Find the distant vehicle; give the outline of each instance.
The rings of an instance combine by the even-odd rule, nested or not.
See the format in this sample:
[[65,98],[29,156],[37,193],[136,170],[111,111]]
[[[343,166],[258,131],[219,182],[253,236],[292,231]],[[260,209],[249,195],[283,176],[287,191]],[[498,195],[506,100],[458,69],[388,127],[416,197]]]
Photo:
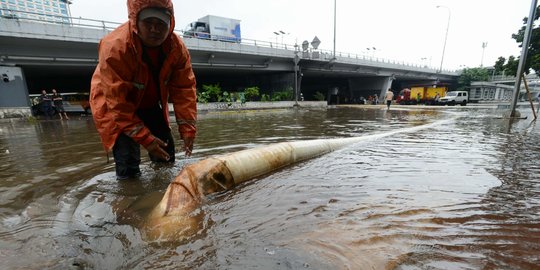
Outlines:
[[399,104],[405,105],[412,104],[412,100],[410,98],[411,90],[408,88],[403,88],[398,94],[396,98],[396,103]]
[[[79,113],[87,115],[90,115],[91,113],[89,101],[89,93],[79,92],[71,92],[67,93],[60,93],[62,97],[64,110],[68,113]],[[40,111],[39,102],[39,98],[41,94],[29,94],[30,102],[32,105],[31,110],[32,108],[32,114],[36,116],[44,114]],[[55,114],[57,113],[55,109]]]
[[196,21],[189,24],[184,31],[184,37],[192,37],[204,39],[233,42],[241,42],[240,20],[222,17],[212,15],[208,15],[201,18]]
[[466,91],[451,91],[446,93],[446,96],[442,97],[439,99],[439,103],[443,105],[454,105],[459,104],[462,106],[466,106],[469,100],[468,97],[468,92]]
[[434,101],[437,94],[440,96],[444,96],[447,90],[447,86],[432,87],[434,86],[416,86],[410,88],[412,89],[406,88],[401,90],[396,98],[396,103],[400,104],[405,105],[417,104],[422,103],[430,105],[433,104],[434,106]]

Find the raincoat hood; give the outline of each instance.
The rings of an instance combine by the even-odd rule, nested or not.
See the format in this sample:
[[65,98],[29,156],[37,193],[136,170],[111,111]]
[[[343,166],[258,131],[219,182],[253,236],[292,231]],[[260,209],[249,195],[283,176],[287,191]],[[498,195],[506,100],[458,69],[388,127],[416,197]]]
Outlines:
[[173,32],[175,25],[174,12],[172,0],[127,0],[128,16],[131,29],[136,33],[138,32],[137,25],[138,15],[140,11],[146,8],[163,8],[168,10],[171,15],[171,18],[169,32],[169,36]]

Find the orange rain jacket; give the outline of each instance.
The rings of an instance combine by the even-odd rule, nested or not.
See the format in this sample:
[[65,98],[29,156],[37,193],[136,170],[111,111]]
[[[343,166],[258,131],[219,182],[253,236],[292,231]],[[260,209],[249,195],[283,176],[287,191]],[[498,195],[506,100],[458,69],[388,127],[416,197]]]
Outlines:
[[142,59],[142,43],[137,34],[137,16],[141,10],[150,7],[166,8],[171,14],[170,32],[162,47],[166,57],[159,75],[160,98],[165,119],[169,124],[168,100],[172,102],[176,119],[181,137],[195,137],[196,129],[197,106],[196,101],[196,83],[191,64],[189,53],[185,45],[177,35],[173,33],[174,27],[174,17],[172,0],[127,0],[129,21],[123,24],[102,39],[99,45],[99,62],[93,75],[91,85],[90,103],[94,121],[104,147],[106,151],[111,151],[118,136],[123,133],[146,148],[155,138],[135,113],[142,99],[150,77],[149,68]]

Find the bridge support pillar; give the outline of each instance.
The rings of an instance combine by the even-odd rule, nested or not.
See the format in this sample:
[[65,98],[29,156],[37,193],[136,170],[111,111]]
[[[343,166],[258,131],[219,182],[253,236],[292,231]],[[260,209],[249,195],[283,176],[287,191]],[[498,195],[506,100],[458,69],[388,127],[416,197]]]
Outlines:
[[392,76],[379,76],[375,77],[355,78],[349,79],[349,86],[351,98],[356,99],[362,97],[366,98],[373,95],[377,94],[380,100],[382,100],[387,90],[391,87],[394,77]]
[[382,103],[384,100],[384,98],[389,88],[391,88],[393,80],[394,80],[394,76],[388,76],[390,77],[386,77],[383,81],[383,86],[379,95],[379,99]]
[[22,69],[20,67],[12,66],[0,66],[0,119],[2,118],[27,117],[31,115],[30,104],[28,94],[28,90]]

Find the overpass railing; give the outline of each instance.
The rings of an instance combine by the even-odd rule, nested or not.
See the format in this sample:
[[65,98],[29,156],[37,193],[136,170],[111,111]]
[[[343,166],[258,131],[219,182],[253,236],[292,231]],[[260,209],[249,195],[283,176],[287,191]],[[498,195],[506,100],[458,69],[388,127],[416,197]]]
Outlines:
[[[297,51],[302,58],[310,58],[320,60],[337,60],[349,63],[357,63],[360,61],[368,61],[376,63],[384,63],[434,71],[438,69],[421,64],[398,60],[371,56],[367,53],[353,53],[336,51],[334,57],[334,52],[329,50],[319,49],[315,50],[311,48],[307,51],[303,51],[299,50],[299,45],[244,38],[238,41],[228,41],[224,40],[219,37],[209,37],[207,33],[196,33],[180,30],[175,30],[176,33],[185,38],[191,37],[192,38],[214,40],[221,42],[234,43],[238,43],[244,45],[248,45],[288,51],[293,55]],[[90,19],[78,17],[61,16],[11,9],[0,8],[0,20],[9,20],[26,21],[38,23],[53,24],[64,26],[102,30],[109,33],[122,23],[101,20]],[[456,72],[452,70],[443,70],[447,72]],[[312,58],[315,54],[316,58]]]
[[111,31],[120,25],[121,23],[107,21],[73,17],[54,15],[32,12],[13,9],[0,8],[0,19],[14,20],[19,21],[25,21],[43,23],[62,25],[66,25],[74,27],[78,27],[98,29],[104,30]]

